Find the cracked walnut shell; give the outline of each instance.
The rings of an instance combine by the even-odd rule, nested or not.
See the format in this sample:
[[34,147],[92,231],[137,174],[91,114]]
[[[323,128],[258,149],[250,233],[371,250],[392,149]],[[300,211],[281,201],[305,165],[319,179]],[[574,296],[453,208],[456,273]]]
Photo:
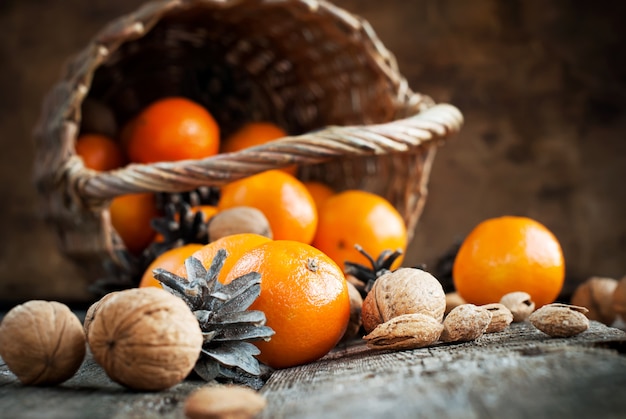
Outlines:
[[33,300],[12,308],[5,316],[0,325],[0,355],[8,367],[24,385],[52,385],[62,383],[74,375],[82,363],[86,353],[85,337],[81,323],[77,316],[63,303],[37,300]]
[[199,324],[193,313],[181,299],[160,288],[150,287],[130,289],[118,292],[99,305],[96,315],[89,324],[88,342],[96,362],[101,365],[112,380],[132,389],[154,391],[166,389],[182,381],[193,368],[199,356],[203,340]]
[[362,324],[367,333],[372,332],[378,325],[386,322],[400,315],[417,313],[428,315],[441,323],[446,306],[446,298],[442,286],[438,280],[428,272],[415,268],[401,268],[395,271],[387,273],[378,278],[364,300],[362,310]]

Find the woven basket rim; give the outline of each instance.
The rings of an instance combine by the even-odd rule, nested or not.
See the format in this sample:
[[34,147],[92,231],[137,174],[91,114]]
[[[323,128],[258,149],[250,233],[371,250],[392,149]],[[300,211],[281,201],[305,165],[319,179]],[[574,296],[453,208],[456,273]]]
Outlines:
[[[418,179],[410,183],[416,195],[408,198],[405,207],[412,212],[404,215],[411,231],[421,211],[426,194],[426,183],[434,155],[431,149],[461,128],[463,121],[462,113],[452,105],[434,102],[430,97],[411,91],[407,81],[399,71],[395,57],[383,44],[368,21],[324,0],[155,0],[145,4],[135,11],[117,18],[96,34],[88,45],[70,59],[60,79],[45,97],[40,117],[35,130],[35,182],[50,220],[63,224],[56,230],[62,237],[61,247],[86,254],[103,251],[119,265],[129,264],[120,250],[120,242],[111,226],[107,209],[112,199],[120,195],[143,192],[185,192],[204,186],[217,186],[267,170],[297,164],[305,167],[338,160],[344,160],[422,154],[419,160]],[[232,153],[220,154],[205,159],[130,165],[108,172],[97,172],[86,168],[74,149],[81,120],[81,105],[89,94],[95,72],[123,45],[140,39],[169,14],[188,8],[203,7],[224,10],[248,5],[299,8],[340,25],[347,38],[354,37],[366,51],[368,63],[389,87],[390,102],[394,104],[393,117],[378,123],[346,124],[328,124],[318,130],[292,135],[258,146]],[[82,246],[81,239],[90,235],[105,236],[104,243]]]
[[[350,13],[327,1],[321,0],[224,0],[158,0],[144,4],[135,12],[120,17],[107,26],[95,36],[93,41],[75,60],[80,61],[83,54],[96,52],[91,66],[76,69],[70,64],[63,78],[46,98],[46,102],[57,102],[58,90],[71,90],[79,93],[74,101],[66,104],[66,111],[62,122],[65,136],[75,140],[78,129],[72,125],[80,122],[79,107],[89,91],[94,71],[122,44],[111,36],[110,32],[122,24],[126,27],[126,42],[130,42],[148,32],[166,14],[177,10],[195,6],[226,8],[248,4],[298,4],[314,13],[325,13],[353,32],[350,36],[361,35],[364,48],[368,49],[373,57],[372,62],[395,88],[398,96],[408,109],[413,109],[417,113],[435,105],[430,99],[411,91],[406,80],[399,72],[394,55],[384,46],[369,23],[364,19]],[[70,182],[75,185],[82,199],[95,200],[109,199],[121,194],[160,190],[163,186],[171,191],[181,191],[179,187],[169,187],[135,179],[145,173],[148,167],[160,170],[163,175],[182,170],[191,163],[187,161],[146,165],[132,164],[123,169],[107,173],[98,173],[81,166],[81,160],[72,149],[68,151],[69,158],[64,162]],[[341,130],[331,126],[331,134],[319,133],[315,135],[294,136],[287,139],[290,145],[272,143],[256,148],[253,156],[250,151],[239,152],[228,156],[216,156],[198,161],[193,170],[213,171],[226,169],[223,162],[227,160],[234,162],[241,158],[252,163],[244,168],[238,167],[236,175],[227,177],[213,176],[203,181],[191,178],[183,189],[189,190],[201,184],[217,184],[254,174],[274,166],[280,167],[294,163],[288,153],[316,137],[334,141],[340,138],[339,134],[351,135],[351,130],[367,130],[366,125]],[[442,139],[459,128],[462,123],[462,116],[456,108],[447,105],[440,109],[441,114],[447,114],[447,130],[436,129],[430,136],[410,145],[414,147],[431,139]],[[364,154],[368,148],[375,153],[402,152],[395,146],[383,148],[378,144],[363,146],[358,144],[344,150],[347,155]],[[46,129],[46,117],[45,112],[36,129],[36,138],[41,138]],[[321,156],[316,156],[305,163],[322,161]],[[50,174],[43,171],[36,178],[45,178]],[[388,126],[385,130],[393,130],[393,126]],[[140,23],[140,16],[147,24]]]

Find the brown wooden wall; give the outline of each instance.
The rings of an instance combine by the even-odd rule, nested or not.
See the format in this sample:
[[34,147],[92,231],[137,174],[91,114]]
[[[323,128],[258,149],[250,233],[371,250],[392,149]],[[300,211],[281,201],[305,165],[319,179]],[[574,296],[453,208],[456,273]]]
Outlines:
[[[565,251],[569,286],[591,275],[621,277],[626,271],[626,61],[624,54],[626,2],[593,3],[561,1],[435,0],[339,0],[335,3],[369,20],[386,46],[396,54],[401,70],[414,90],[431,95],[436,101],[453,103],[463,111],[467,122],[462,132],[439,151],[431,178],[429,199],[406,261],[433,265],[435,259],[484,218],[506,214],[528,215],[546,224],[560,240]],[[33,298],[84,301],[90,299],[84,288],[86,280],[57,250],[53,233],[41,220],[32,180],[33,148],[31,133],[40,109],[41,98],[57,78],[64,60],[83,47],[93,34],[114,17],[136,8],[141,0],[1,0],[0,5],[0,135],[0,235],[0,301],[12,302]]]

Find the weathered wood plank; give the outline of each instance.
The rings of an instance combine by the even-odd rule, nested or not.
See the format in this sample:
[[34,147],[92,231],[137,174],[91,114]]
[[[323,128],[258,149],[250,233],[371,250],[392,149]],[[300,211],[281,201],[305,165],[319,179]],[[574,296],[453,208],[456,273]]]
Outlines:
[[[349,417],[372,418],[483,418],[624,417],[626,406],[626,340],[625,332],[593,322],[590,330],[576,337],[567,339],[550,339],[527,324],[513,325],[505,332],[485,336],[475,342],[460,344],[444,344],[429,348],[400,352],[372,352],[358,342],[336,350],[317,363],[276,371],[261,391],[268,398],[268,405],[261,418],[344,418]],[[123,419],[146,418],[183,419],[182,405],[187,395],[205,382],[189,379],[167,391],[154,393],[132,392],[112,382],[89,356],[77,375],[62,385],[49,388],[23,387],[5,366],[0,366],[0,417],[15,418],[112,418]]]
[[[626,359],[618,352],[625,349],[623,332],[594,323],[589,331],[571,339],[550,339],[527,324],[512,325],[508,332],[484,336],[476,342],[439,346],[406,352],[374,353],[360,346],[338,351],[316,363],[274,373],[262,390],[272,408],[263,413],[262,418],[292,417],[305,418],[323,417],[328,418],[356,417],[361,418],[475,418],[498,417],[516,418],[581,417],[624,417],[626,406]],[[611,341],[616,349],[600,348],[603,344],[609,346]]]

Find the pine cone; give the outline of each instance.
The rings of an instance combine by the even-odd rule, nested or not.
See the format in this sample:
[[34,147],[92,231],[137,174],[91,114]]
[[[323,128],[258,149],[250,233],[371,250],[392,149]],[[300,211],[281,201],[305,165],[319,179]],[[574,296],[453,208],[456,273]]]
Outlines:
[[204,218],[204,214],[199,211],[194,212],[189,204],[185,202],[181,202],[177,204],[170,203],[165,206],[165,216],[151,220],[151,224],[154,230],[163,235],[163,240],[158,242],[153,242],[144,253],[144,257],[148,259],[153,259],[167,250],[187,244],[191,243],[208,244],[208,222]]
[[111,292],[137,287],[144,272],[150,262],[143,254],[137,258],[124,249],[120,249],[115,252],[117,263],[110,260],[106,260],[103,265],[105,275],[92,283],[89,287],[90,292],[99,298]]
[[345,270],[346,274],[351,275],[360,281],[353,284],[364,299],[373,286],[376,279],[391,270],[391,266],[399,256],[403,253],[400,248],[392,252],[391,250],[383,250],[376,260],[358,244],[354,246],[359,252],[367,258],[371,265],[371,268],[358,263],[347,261],[345,263]]
[[173,203],[173,204],[178,205],[185,202],[191,206],[208,205],[216,205],[219,199],[219,190],[217,187],[203,186],[189,192],[169,193],[156,193],[157,207],[162,210],[169,204]]
[[216,279],[227,255],[225,250],[221,249],[214,258],[208,272],[197,258],[191,257],[185,261],[188,279],[181,277],[162,269],[154,270],[155,278],[161,282],[164,288],[185,301],[195,315],[203,332],[204,342],[201,356],[196,365],[194,371],[205,380],[220,379],[258,387],[262,384],[259,378],[265,371],[254,356],[260,353],[257,347],[249,342],[259,340],[269,340],[275,331],[265,325],[266,317],[262,311],[247,310],[260,293],[261,274],[253,272],[237,278],[227,285],[223,285]]

